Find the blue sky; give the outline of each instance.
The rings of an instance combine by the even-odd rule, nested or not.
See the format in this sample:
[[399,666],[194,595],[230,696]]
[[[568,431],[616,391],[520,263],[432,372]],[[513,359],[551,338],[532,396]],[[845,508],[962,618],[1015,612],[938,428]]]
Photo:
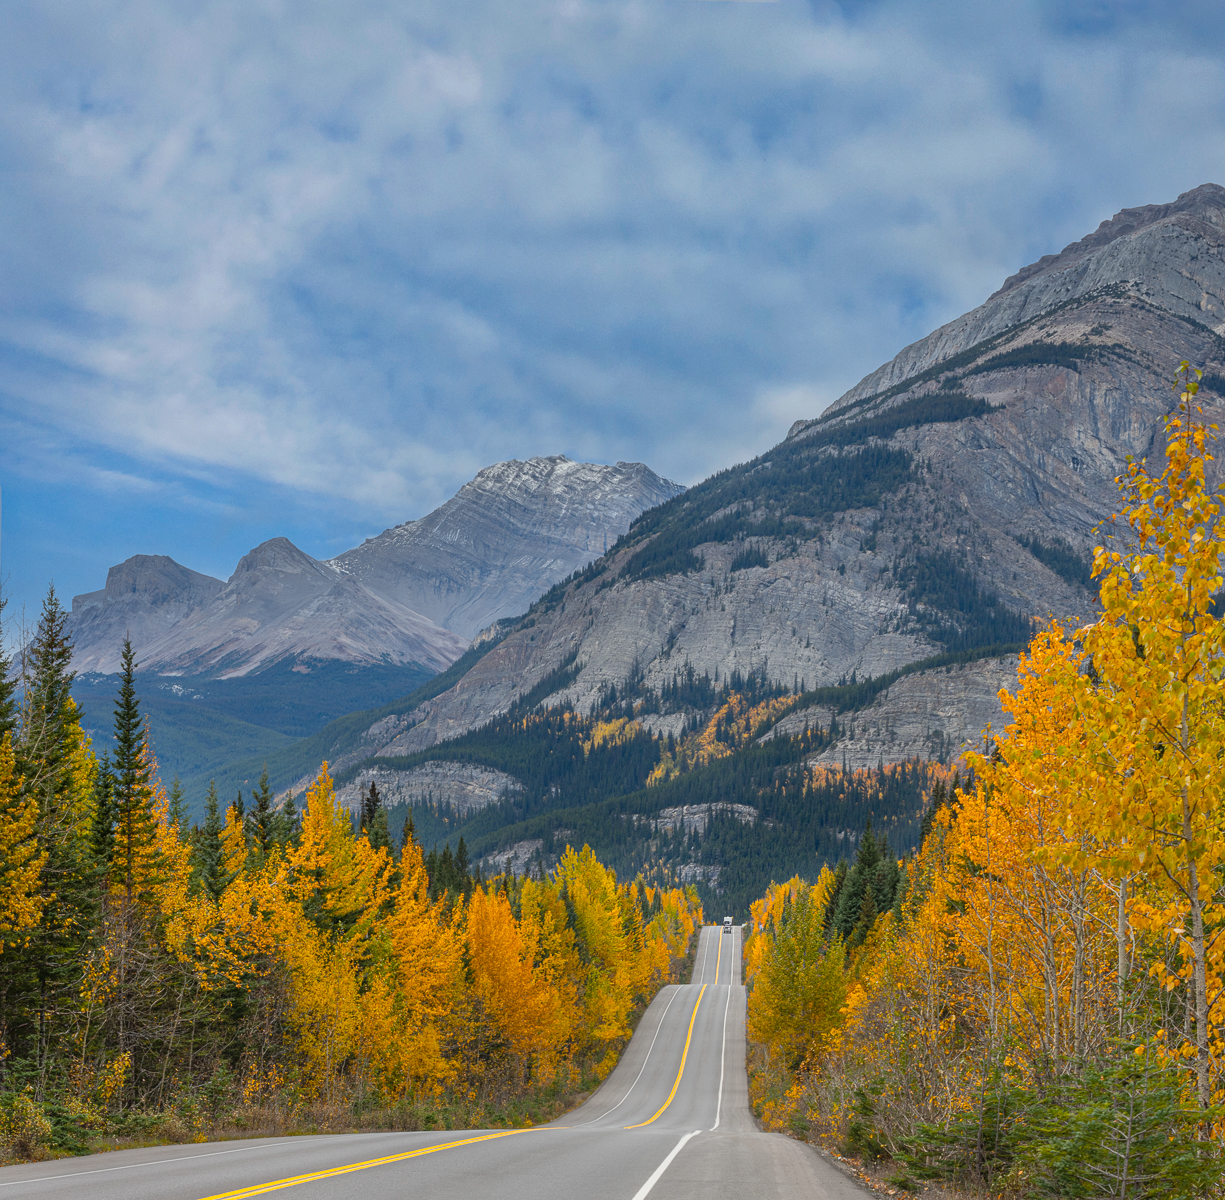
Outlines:
[[435,507],[484,464],[555,452],[594,461],[639,460],[685,484],[767,448],[903,346],[981,301],[1018,267],[1087,233],[1121,207],[1167,201],[1203,181],[1225,182],[1225,18],[1218,3],[741,3],[734,0],[345,0],[49,1],[0,9],[0,484],[3,488],[3,573],[15,608],[33,612],[50,579],[64,597],[102,586],[107,567],[134,553],[162,553],[225,579],[248,548],[280,533],[321,558]]

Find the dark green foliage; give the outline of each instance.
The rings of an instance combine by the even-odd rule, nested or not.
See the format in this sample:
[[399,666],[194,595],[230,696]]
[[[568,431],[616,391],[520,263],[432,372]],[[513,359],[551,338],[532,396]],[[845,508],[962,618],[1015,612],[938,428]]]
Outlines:
[[467,848],[461,836],[458,854],[453,854],[449,842],[444,846],[441,854],[433,848],[424,860],[429,881],[429,898],[435,900],[448,895],[454,897],[462,896],[470,897],[475,885],[468,869]]
[[828,903],[825,919],[827,928],[842,939],[849,949],[862,945],[879,914],[891,910],[899,898],[902,876],[897,860],[890,854],[887,840],[874,836],[870,818],[861,838],[854,862],[841,880],[837,892]]
[[82,828],[73,776],[74,759],[80,744],[77,713],[70,694],[72,643],[65,633],[66,617],[52,586],[48,591],[32,643],[23,655],[22,672],[23,695],[14,750],[25,793],[38,801],[35,841],[46,856],[37,884],[45,902],[40,918],[24,946],[6,948],[0,959],[0,1037],[5,1042],[6,1059],[0,1059],[0,1079],[16,1068],[17,1059],[27,1059],[36,1091],[41,1093],[59,1029],[56,1023],[62,1000],[73,995],[79,985],[81,961],[97,909],[99,875],[91,844],[92,829]]
[[130,640],[125,637],[121,657],[120,686],[114,712],[114,784],[115,846],[112,860],[116,881],[122,884],[130,899],[135,881],[135,868],[141,856],[151,847],[154,837],[151,778],[152,773],[145,740],[145,726],[135,688],[135,659]]
[[694,551],[703,544],[729,542],[746,536],[807,537],[816,532],[807,524],[849,509],[872,506],[909,480],[912,462],[909,453],[880,446],[840,453],[812,438],[776,446],[768,455],[717,474],[683,494],[641,515],[610,553],[653,539],[629,557],[624,569],[625,578],[634,579],[698,569],[702,566]]
[[72,750],[71,727],[78,717],[70,695],[75,674],[70,670],[73,646],[65,631],[68,614],[60,605],[53,586],[48,589],[32,644],[23,657],[22,671],[24,691],[20,736],[15,747],[17,772],[23,777],[25,792],[39,794],[44,815],[62,809],[71,785],[69,774],[69,756]]
[[368,791],[363,794],[360,817],[360,828],[375,849],[383,848],[390,851],[392,847],[386,812],[375,782],[371,780]]
[[193,831],[192,846],[192,864],[196,883],[214,902],[218,900],[233,878],[225,869],[223,847],[221,836],[224,826],[215,785],[211,783],[205,799],[205,819],[203,824]]
[[835,425],[808,435],[803,440],[817,445],[846,446],[862,444],[870,438],[886,439],[903,429],[938,423],[950,423],[986,415],[996,410],[981,398],[973,398],[958,388],[921,395],[888,408],[875,415],[841,425]]
[[259,857],[261,861],[265,860],[275,845],[283,839],[271,789],[269,784],[268,773],[266,769],[262,772],[258,785],[251,794],[252,810],[247,819],[248,831],[252,849]]
[[751,545],[736,554],[730,565],[731,572],[757,567],[768,567],[770,563],[769,556],[760,546]]
[[537,707],[544,699],[569,686],[577,677],[582,668],[576,664],[577,649],[565,656],[560,663],[514,702],[513,708],[518,711],[529,711]]
[[108,753],[104,753],[99,761],[93,792],[94,811],[91,822],[91,850],[95,860],[104,873],[108,873],[114,852],[115,836],[115,819],[114,778]]
[[980,587],[970,574],[947,553],[938,552],[916,558],[898,570],[897,579],[907,590],[913,618],[924,633],[953,652],[1028,642],[1032,634],[1032,620],[1007,607],[996,594]]
[[1022,1088],[997,1078],[977,1106],[943,1126],[925,1125],[899,1151],[899,1156],[917,1176],[996,1187],[1013,1172],[1027,1179],[1029,1196],[1086,1200],[1110,1197],[1131,1200],[1187,1200],[1209,1194],[1222,1177],[1220,1144],[1197,1139],[1198,1126],[1206,1115],[1187,1101],[1185,1079],[1146,1047],[1120,1046],[1037,1088]]
[[1044,542],[1035,537],[1016,537],[1017,542],[1028,550],[1034,557],[1072,585],[1092,590],[1092,564],[1063,538],[1052,537],[1049,542]]
[[1050,366],[1078,370],[1081,362],[1088,358],[1100,358],[1107,348],[1065,342],[1051,343],[1039,341],[1015,348],[990,357],[966,371],[965,376],[971,376],[1011,368],[1038,366]]

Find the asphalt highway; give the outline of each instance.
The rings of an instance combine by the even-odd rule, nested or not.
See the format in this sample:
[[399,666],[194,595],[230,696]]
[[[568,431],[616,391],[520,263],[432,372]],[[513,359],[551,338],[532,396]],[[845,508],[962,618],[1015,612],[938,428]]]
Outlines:
[[738,1197],[820,1200],[863,1200],[865,1192],[807,1147],[780,1135],[760,1133],[748,1109],[744,1027],[746,996],[740,980],[741,931],[701,930],[692,984],[666,986],[649,1007],[615,1071],[584,1105],[552,1125],[532,1129],[305,1136],[130,1150],[0,1169],[0,1200],[238,1200],[275,1193],[297,1200],[472,1200],[705,1200]]

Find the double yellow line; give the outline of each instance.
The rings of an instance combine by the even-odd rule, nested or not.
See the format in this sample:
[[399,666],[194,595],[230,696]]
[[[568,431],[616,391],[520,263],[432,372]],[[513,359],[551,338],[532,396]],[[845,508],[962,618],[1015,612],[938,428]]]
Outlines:
[[[676,1089],[681,1086],[681,1075],[685,1075],[685,1060],[688,1056],[688,1045],[693,1039],[693,1024],[697,1019],[697,1005],[702,1003],[702,998],[706,992],[707,984],[703,983],[701,992],[697,992],[697,1004],[693,1005],[693,1014],[690,1019],[690,1028],[685,1036],[685,1048],[681,1055],[681,1068],[676,1074],[676,1080],[673,1085],[673,1089],[668,1094],[668,1098],[659,1107],[659,1111],[654,1116],[640,1122],[636,1125],[626,1125],[625,1129],[642,1129],[643,1125],[648,1125],[663,1112],[676,1097]],[[721,944],[719,950],[723,949]]]
[[351,1164],[251,1186],[204,1198],[204,1200],[242,1200],[313,1181],[330,1178],[378,1166],[410,1159],[457,1147],[533,1131],[525,1129],[517,1129],[488,1134]]

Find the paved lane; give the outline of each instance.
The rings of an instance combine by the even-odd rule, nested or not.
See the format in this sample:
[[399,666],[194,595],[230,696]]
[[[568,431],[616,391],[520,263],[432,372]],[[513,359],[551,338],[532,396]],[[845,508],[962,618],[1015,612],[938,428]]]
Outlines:
[[44,1200],[240,1200],[269,1193],[304,1200],[477,1200],[687,1200],[752,1197],[817,1200],[862,1200],[865,1193],[811,1150],[783,1136],[759,1133],[748,1109],[744,1035],[745,991],[740,982],[741,930],[728,935],[713,927],[701,931],[692,984],[665,987],[648,1009],[614,1073],[587,1103],[556,1124],[531,1130],[369,1134],[271,1139],[137,1150],[0,1169],[0,1200],[29,1197]]

